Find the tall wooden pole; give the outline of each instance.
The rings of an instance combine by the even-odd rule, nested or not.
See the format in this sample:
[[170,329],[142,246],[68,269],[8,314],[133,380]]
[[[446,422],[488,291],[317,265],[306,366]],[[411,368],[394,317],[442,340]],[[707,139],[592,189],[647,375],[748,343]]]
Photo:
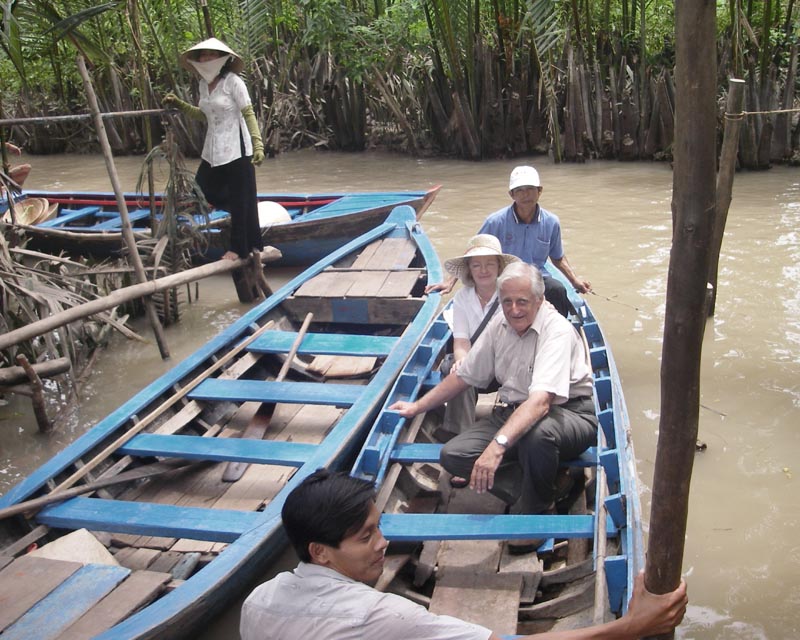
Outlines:
[[714,233],[711,254],[711,263],[709,269],[708,281],[711,286],[711,298],[708,308],[708,316],[714,316],[717,293],[719,258],[730,204],[732,199],[732,189],[738,153],[739,134],[743,117],[742,113],[745,83],[743,80],[731,78],[729,82],[729,89],[726,107],[724,133],[717,180]]
[[[121,229],[130,257],[131,262],[138,282],[142,283],[147,282],[147,277],[139,255],[128,213],[127,207],[114,162],[113,156],[101,115],[97,98],[83,56],[79,54],[77,58],[78,69],[83,80],[89,106],[94,118],[95,126],[109,175],[116,198],[122,223]],[[162,359],[168,359],[170,355],[166,342],[165,336],[154,305],[150,298],[145,298],[143,302],[156,339]]]
[[706,316],[705,311],[706,289],[715,211],[716,149],[716,4],[714,0],[676,0],[676,131],[674,148],[673,233],[668,280],[661,374],[661,414],[654,477],[645,583],[650,592],[664,593],[675,589],[680,582],[688,511],[689,490],[698,428],[700,361]]

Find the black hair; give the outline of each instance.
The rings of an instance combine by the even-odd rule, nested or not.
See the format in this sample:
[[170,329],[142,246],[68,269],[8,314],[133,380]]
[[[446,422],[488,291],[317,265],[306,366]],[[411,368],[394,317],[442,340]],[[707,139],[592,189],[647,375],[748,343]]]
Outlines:
[[375,497],[375,489],[371,482],[353,477],[341,472],[333,473],[325,469],[318,469],[291,491],[284,504],[281,515],[285,530],[300,560],[304,562],[310,562],[309,544],[315,542],[338,548],[343,539],[359,530],[366,520]]

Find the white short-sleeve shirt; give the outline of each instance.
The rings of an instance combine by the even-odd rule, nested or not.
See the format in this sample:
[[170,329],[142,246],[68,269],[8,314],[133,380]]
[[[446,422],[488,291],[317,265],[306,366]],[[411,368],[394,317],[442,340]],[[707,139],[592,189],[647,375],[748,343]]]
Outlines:
[[382,593],[364,584],[350,579],[329,568],[301,562],[293,572],[284,572],[256,588],[243,603],[239,632],[243,640],[486,640],[492,635],[489,629],[448,616],[432,614],[423,607],[395,594]]
[[458,290],[453,299],[453,337],[469,340],[482,322],[485,314],[491,307],[497,297],[496,291],[485,307],[482,306],[475,288],[465,286]]
[[244,140],[245,156],[253,155],[252,142],[241,110],[251,103],[245,83],[239,76],[233,73],[227,73],[210,94],[205,80],[199,80],[199,89],[200,97],[198,105],[205,115],[207,122],[207,129],[202,156],[212,167],[227,164],[241,157],[240,133]]

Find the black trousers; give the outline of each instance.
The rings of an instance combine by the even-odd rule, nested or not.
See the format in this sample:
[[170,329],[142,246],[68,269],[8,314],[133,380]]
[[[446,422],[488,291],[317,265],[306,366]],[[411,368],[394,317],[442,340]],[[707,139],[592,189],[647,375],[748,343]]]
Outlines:
[[212,167],[207,161],[202,160],[197,172],[196,180],[209,203],[217,209],[228,211],[231,217],[230,232],[230,250],[245,258],[253,249],[262,250],[264,246],[258,218],[257,196],[255,170],[250,156],[243,156],[227,164]]

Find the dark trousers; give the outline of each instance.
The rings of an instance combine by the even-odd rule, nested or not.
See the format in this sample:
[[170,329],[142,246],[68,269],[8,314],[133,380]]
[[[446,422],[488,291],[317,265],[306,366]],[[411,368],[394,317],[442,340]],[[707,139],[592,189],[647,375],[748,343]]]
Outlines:
[[[592,397],[571,399],[565,405],[552,405],[547,415],[540,420],[513,446],[507,451],[496,473],[491,493],[514,507],[513,512],[533,514],[544,512],[554,504],[556,490],[555,483],[560,462],[576,458],[588,448],[597,444],[597,420]],[[451,475],[469,478],[475,461],[485,449],[513,412],[514,407],[496,407],[490,415],[480,420],[444,445],[440,457],[440,463]]]
[[569,300],[566,288],[560,280],[552,276],[544,278],[545,290],[544,294],[546,300],[550,302],[563,316],[567,317],[569,313],[576,314],[572,304]]
[[196,180],[209,203],[216,208],[230,212],[230,250],[245,258],[253,249],[262,250],[264,246],[258,216],[256,182],[255,171],[251,161],[251,157],[242,155],[240,158],[224,165],[213,167],[203,159],[197,171]]

